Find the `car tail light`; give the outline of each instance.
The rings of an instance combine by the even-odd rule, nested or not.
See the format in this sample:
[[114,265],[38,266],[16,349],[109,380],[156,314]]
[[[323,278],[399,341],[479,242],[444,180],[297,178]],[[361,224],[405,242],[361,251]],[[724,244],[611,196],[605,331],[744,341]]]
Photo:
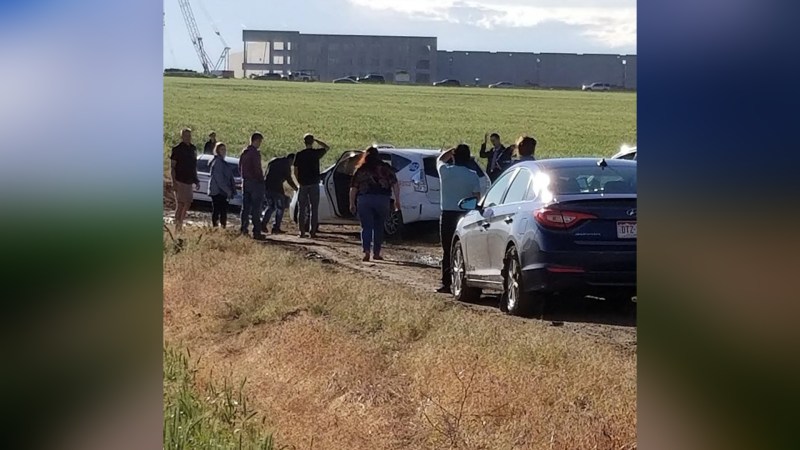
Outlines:
[[537,222],[542,225],[549,228],[566,229],[573,227],[584,220],[597,218],[591,214],[570,211],[566,211],[546,208],[542,208],[534,213],[534,216]]

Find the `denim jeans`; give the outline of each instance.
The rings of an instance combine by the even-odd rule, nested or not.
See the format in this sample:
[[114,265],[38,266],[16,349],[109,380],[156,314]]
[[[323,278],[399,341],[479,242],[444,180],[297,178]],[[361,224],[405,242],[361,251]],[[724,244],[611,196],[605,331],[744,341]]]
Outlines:
[[266,208],[262,220],[262,226],[265,231],[274,212],[275,218],[272,230],[280,230],[286,203],[286,198],[283,193],[267,192],[265,196],[265,204]]
[[390,212],[390,201],[391,197],[386,195],[367,194],[365,195],[359,195],[356,202],[357,208],[357,212],[362,228],[362,246],[364,253],[369,253],[371,248],[373,255],[380,255],[383,240],[384,230],[384,225]]
[[[298,191],[299,223],[301,232],[304,233],[308,230],[313,234],[317,233],[319,227],[318,216],[318,212],[320,200],[320,187],[318,183],[314,185],[300,186]],[[310,229],[307,223],[310,209]]]
[[263,180],[247,180],[246,178],[243,182],[243,202],[241,210],[241,231],[247,234],[250,220],[252,221],[253,227],[253,236],[261,235],[261,209],[264,202],[265,188]]
[[222,194],[211,195],[212,201],[212,226],[215,227],[219,224],[222,228],[226,228],[227,220],[228,200],[226,194],[222,193]]

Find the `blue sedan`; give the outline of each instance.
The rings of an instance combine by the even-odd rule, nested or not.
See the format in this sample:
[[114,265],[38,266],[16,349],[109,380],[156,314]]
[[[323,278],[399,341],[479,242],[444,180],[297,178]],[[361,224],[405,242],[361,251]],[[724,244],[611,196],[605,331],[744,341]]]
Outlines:
[[566,158],[520,162],[506,170],[494,183],[482,199],[470,198],[461,200],[460,207],[467,212],[458,225],[452,244],[452,287],[454,296],[460,301],[474,301],[486,290],[501,291],[500,309],[518,316],[534,307],[538,307],[554,294],[597,295],[620,305],[629,303],[636,292],[637,193],[636,162],[632,160],[584,158]]

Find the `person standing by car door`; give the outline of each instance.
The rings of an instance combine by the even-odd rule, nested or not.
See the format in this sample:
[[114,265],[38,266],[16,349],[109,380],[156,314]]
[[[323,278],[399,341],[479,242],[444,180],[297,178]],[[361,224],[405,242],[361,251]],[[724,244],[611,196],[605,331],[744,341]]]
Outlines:
[[240,156],[239,165],[241,175],[243,182],[243,202],[241,210],[241,233],[245,235],[248,234],[249,219],[252,220],[253,230],[253,238],[259,240],[264,240],[261,225],[261,209],[264,202],[265,187],[264,186],[264,179],[259,148],[263,141],[263,136],[259,133],[255,133],[251,135],[250,145],[246,147]]
[[486,172],[492,183],[496,179],[511,162],[511,151],[503,146],[498,133],[493,133],[488,136],[491,141],[492,149],[486,150],[487,142],[487,136],[486,134],[480,149],[479,156],[487,159]]
[[459,206],[459,202],[466,197],[480,197],[480,181],[476,172],[468,168],[471,158],[470,148],[465,144],[461,144],[444,152],[437,158],[437,168],[440,179],[440,205],[441,209],[440,224],[440,236],[443,254],[441,265],[442,285],[436,292],[443,293],[451,293],[451,246],[453,237],[458,222],[465,213]]
[[[293,162],[294,174],[299,186],[298,193],[300,237],[306,237],[306,229],[310,230],[311,238],[315,238],[318,231],[318,213],[320,197],[320,160],[330,148],[327,144],[315,138],[308,132],[303,138],[305,149],[297,153]],[[314,143],[318,144],[321,148],[313,148]],[[310,214],[310,226],[307,222]]]
[[192,137],[192,131],[186,128],[181,131],[181,142],[172,148],[171,157],[171,178],[175,195],[176,204],[175,221],[175,231],[180,232],[193,199],[192,184],[198,191],[200,188],[199,179],[197,173],[197,151],[195,146],[191,143]]
[[369,147],[364,153],[358,163],[357,168],[351,180],[349,195],[350,212],[358,215],[362,228],[362,247],[364,254],[362,261],[370,261],[370,249],[375,260],[383,260],[381,253],[383,238],[384,225],[390,212],[391,197],[394,193],[394,209],[400,211],[399,188],[398,181],[393,168],[381,160],[378,150],[374,147]]
[[284,182],[288,183],[293,190],[297,191],[298,188],[293,179],[291,173],[291,167],[295,158],[295,154],[291,153],[284,157],[280,157],[272,158],[267,164],[267,168],[265,178],[265,188],[266,192],[265,199],[265,210],[262,219],[262,231],[267,233],[269,221],[274,211],[275,217],[272,229],[272,234],[282,234],[281,225],[287,201],[284,189]]
[[214,149],[215,155],[210,164],[210,178],[208,188],[208,194],[212,200],[212,226],[217,227],[219,223],[223,229],[226,228],[228,204],[229,200],[235,196],[236,190],[235,175],[233,170],[225,160],[226,154],[226,148],[225,144],[221,142],[216,142]]

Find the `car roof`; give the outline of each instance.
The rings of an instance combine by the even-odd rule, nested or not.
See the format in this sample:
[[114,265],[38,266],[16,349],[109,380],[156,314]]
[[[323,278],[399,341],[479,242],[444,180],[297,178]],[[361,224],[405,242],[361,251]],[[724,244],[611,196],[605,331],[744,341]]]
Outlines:
[[[226,155],[225,160],[227,163],[231,163],[238,164],[239,162],[239,158],[227,156]],[[214,155],[204,154],[197,156],[198,161],[199,160],[209,160],[213,159]]]
[[630,147],[624,146],[617,152],[617,153],[612,156],[612,158],[619,158],[619,157],[633,153],[637,153],[637,146]]
[[532,161],[523,161],[519,162],[514,166],[533,168],[540,168],[546,170],[570,167],[577,167],[595,165],[604,158],[609,167],[636,166],[637,162],[633,160],[613,159],[609,158],[595,157],[591,158],[587,157],[579,158],[557,158],[543,159]]

